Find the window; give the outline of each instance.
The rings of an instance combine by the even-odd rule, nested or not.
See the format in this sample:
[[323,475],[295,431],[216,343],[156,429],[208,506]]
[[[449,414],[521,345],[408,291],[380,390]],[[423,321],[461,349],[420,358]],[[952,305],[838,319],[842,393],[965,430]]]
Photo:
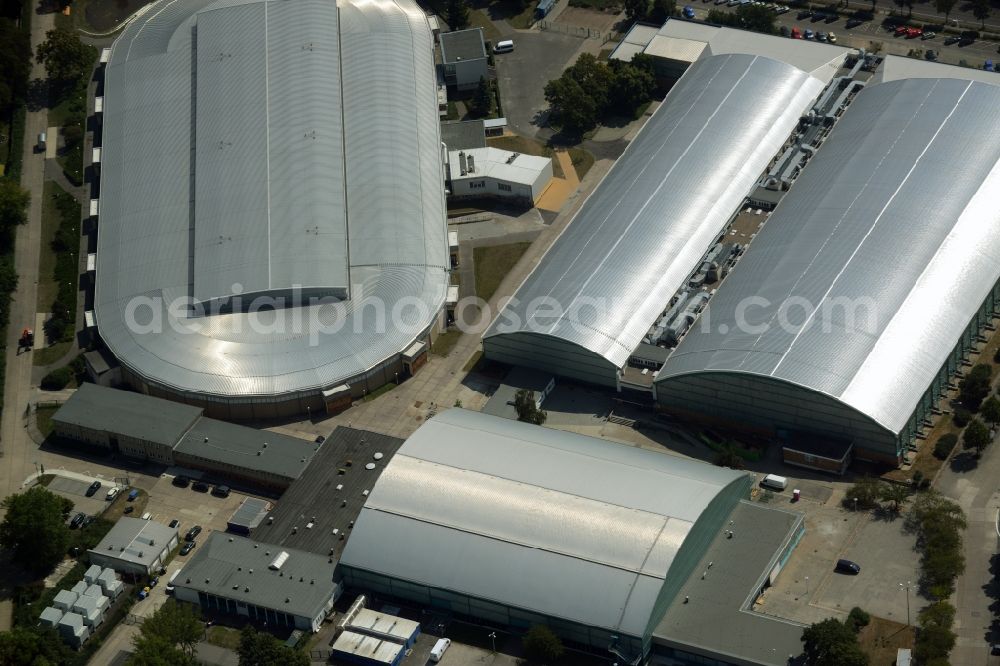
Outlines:
[[469,181],[469,189],[478,189],[486,187],[486,181]]
[[499,183],[497,188],[501,191],[507,192],[511,192],[513,190],[512,189],[511,185],[503,183]]

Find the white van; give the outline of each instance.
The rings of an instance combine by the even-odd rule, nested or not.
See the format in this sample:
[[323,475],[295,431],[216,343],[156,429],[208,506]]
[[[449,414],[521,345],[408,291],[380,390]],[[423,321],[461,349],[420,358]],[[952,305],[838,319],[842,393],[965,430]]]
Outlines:
[[119,494],[120,490],[117,486],[109,490],[106,495],[106,500],[110,501],[115,499],[115,497]]
[[430,653],[430,662],[436,663],[440,661],[451,643],[450,639],[442,638],[437,641]]
[[169,594],[173,593],[174,589],[173,581],[177,578],[181,571],[181,569],[177,569],[170,577],[165,587],[165,593]]
[[493,50],[494,54],[507,53],[514,51],[514,42],[511,40],[501,40],[496,43]]
[[151,514],[150,512],[146,512],[142,515],[141,519],[144,520],[150,520],[151,518]]
[[772,474],[768,474],[761,480],[760,485],[763,487],[775,490],[782,491],[786,489],[788,484],[787,478],[785,477]]
[[46,132],[42,132],[38,134],[38,139],[36,148],[37,152],[45,152],[47,143],[47,137]]

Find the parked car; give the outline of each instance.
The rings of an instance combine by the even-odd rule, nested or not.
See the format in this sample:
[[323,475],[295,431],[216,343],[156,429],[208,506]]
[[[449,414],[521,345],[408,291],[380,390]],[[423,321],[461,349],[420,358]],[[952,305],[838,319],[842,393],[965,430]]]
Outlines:
[[183,556],[189,554],[193,550],[196,545],[194,541],[188,541],[180,548],[179,555]]
[[138,496],[139,494],[139,490],[137,489],[132,489],[129,493],[127,497],[127,501],[131,502],[135,500]]
[[134,510],[134,505],[127,505],[123,511],[123,514],[128,515],[126,514],[131,514]]
[[225,498],[229,496],[231,491],[229,487],[225,485],[216,485],[212,491],[212,495],[217,496],[215,497]]
[[171,528],[176,528],[180,522],[176,519],[174,519],[170,521],[169,526]]
[[185,535],[185,541],[190,542],[194,540],[202,531],[202,527],[198,525],[194,525]]
[[933,38],[936,37],[936,33],[932,31],[925,31],[921,36],[922,41],[923,40],[928,40]]
[[944,41],[944,45],[948,46],[953,45],[959,42],[961,38],[957,36],[948,36]]
[[150,579],[149,586],[150,588],[155,587],[158,583],[159,579],[158,576],[155,576]]
[[325,442],[325,437],[321,435],[317,435],[314,441],[318,444],[321,444]]
[[812,15],[812,11],[808,9],[804,9],[797,14],[797,20],[804,20],[810,18]]
[[814,34],[813,30],[807,28],[804,32],[803,37],[807,40],[811,40],[815,38],[815,34]]
[[790,9],[789,7],[785,5],[781,5],[776,8],[776,13],[780,15],[783,14],[787,13],[791,10]]
[[80,527],[86,518],[86,514],[82,513],[77,513],[71,521],[69,525],[70,529],[76,529]]
[[694,19],[695,15],[694,8],[688,5],[683,8],[682,13],[683,17],[687,19]]
[[812,14],[811,21],[814,23],[824,21],[826,18],[826,14],[817,11]]
[[852,575],[858,575],[861,569],[860,566],[852,561],[845,559],[839,559],[836,564],[835,571],[841,573]]
[[906,36],[907,39],[913,39],[922,36],[923,30],[919,28],[912,27],[907,29]]
[[825,15],[825,21],[827,24],[831,24],[839,20],[839,15],[835,13]]
[[861,25],[866,21],[859,18],[853,17],[848,19],[845,25],[846,29],[852,29]]
[[209,488],[208,484],[202,481],[196,481],[191,486],[194,491],[201,492],[208,492]]
[[147,521],[151,519],[152,515],[150,512],[145,512],[141,517],[142,520],[147,520]]
[[837,42],[837,38],[835,33],[831,32],[827,34],[827,42],[831,44],[836,44]]
[[794,39],[802,39],[802,34],[799,28],[797,27],[793,27],[791,31],[791,38]]
[[827,34],[826,33],[821,31],[816,34],[816,40],[820,42],[826,42],[827,38]]
[[93,516],[87,515],[84,519],[80,526],[81,530],[85,528],[92,524],[96,518]]
[[903,36],[907,34],[909,30],[909,26],[903,25],[897,25],[893,31],[895,36]]
[[92,497],[100,489],[102,485],[100,481],[94,481],[88,488],[85,494],[88,497]]
[[959,38],[958,42],[958,46],[963,47],[973,44],[975,42],[975,38],[971,36],[964,35]]
[[936,51],[932,50],[928,50],[925,54],[925,58],[930,61],[935,61],[938,59],[938,55]]
[[116,487],[109,489],[106,495],[106,500],[111,501],[115,499],[119,493],[120,489]]
[[185,476],[181,475],[175,477],[172,481],[172,485],[183,488],[188,486],[191,480]]

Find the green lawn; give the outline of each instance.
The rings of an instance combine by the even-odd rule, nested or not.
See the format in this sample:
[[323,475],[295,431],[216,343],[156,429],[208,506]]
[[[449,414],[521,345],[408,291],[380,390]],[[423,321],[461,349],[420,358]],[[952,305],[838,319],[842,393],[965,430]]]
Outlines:
[[36,418],[37,426],[42,435],[46,436],[50,435],[53,429],[52,417],[59,407],[55,406],[49,406],[45,407],[38,407],[36,411]]
[[[72,346],[73,342],[59,342],[52,345],[34,351],[32,361],[34,366],[41,367],[47,366],[56,362],[69,352]],[[36,331],[36,336],[43,333]]]
[[56,255],[51,246],[61,222],[60,212],[56,204],[56,197],[64,192],[61,187],[51,180],[44,183],[42,210],[42,223],[39,256],[37,298],[36,311],[46,313],[57,295],[57,285],[54,278]]
[[488,301],[494,294],[502,281],[515,265],[531,244],[529,241],[507,244],[474,248],[474,272],[477,295],[484,300]]
[[579,179],[582,180],[593,165],[595,160],[594,155],[581,148],[570,148],[569,153],[575,170]]
[[241,633],[239,630],[214,624],[207,632],[207,642],[217,646],[236,651],[240,645]]
[[431,346],[431,353],[438,356],[446,356],[451,352],[461,337],[462,332],[456,329],[452,329],[439,334]]
[[472,8],[469,12],[469,20],[470,28],[474,28],[479,27],[483,29],[484,38],[493,44],[502,39],[502,35],[489,18],[482,10]]

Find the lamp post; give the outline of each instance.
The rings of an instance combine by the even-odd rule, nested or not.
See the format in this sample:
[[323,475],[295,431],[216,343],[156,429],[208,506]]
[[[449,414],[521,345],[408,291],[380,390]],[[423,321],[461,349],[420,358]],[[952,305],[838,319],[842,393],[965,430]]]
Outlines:
[[492,646],[492,650],[495,654],[496,653],[496,649],[495,645],[496,633],[492,631],[489,635],[490,640],[491,639]]
[[911,582],[907,581],[904,586],[904,583],[899,583],[900,588],[904,591],[906,602],[907,622],[907,626],[910,626],[911,620],[909,598],[909,593]]
[[40,475],[39,468],[39,464],[37,461],[33,461],[34,466],[35,464],[36,471],[36,475]]
[[806,593],[806,597],[810,596],[809,595],[809,577],[805,576]]

